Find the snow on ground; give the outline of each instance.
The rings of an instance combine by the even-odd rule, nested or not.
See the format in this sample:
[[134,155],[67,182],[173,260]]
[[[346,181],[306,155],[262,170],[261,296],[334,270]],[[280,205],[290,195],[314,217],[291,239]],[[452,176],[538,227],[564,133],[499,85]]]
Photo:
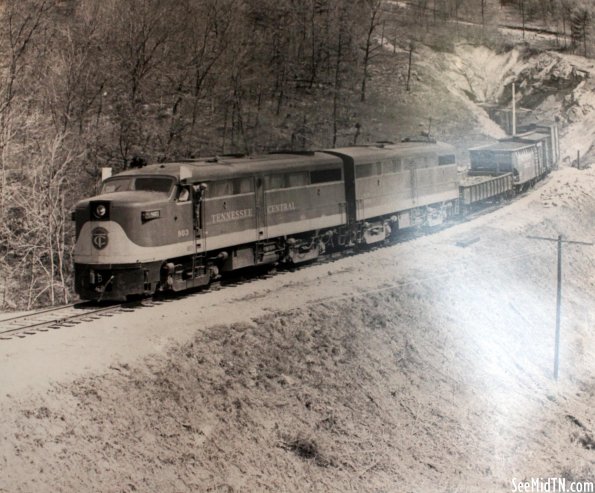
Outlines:
[[497,53],[487,47],[462,44],[458,44],[451,62],[456,69],[453,74],[459,74],[466,84],[459,87],[472,93],[476,101],[480,103],[495,102],[500,98],[501,94],[523,69],[527,63],[522,61],[520,52],[516,48],[508,52]]
[[[0,447],[0,491],[82,491],[160,491],[510,491],[512,478],[563,476],[576,479],[593,479],[593,443],[595,279],[595,247],[566,246],[564,253],[564,292],[560,382],[552,381],[556,245],[531,239],[527,235],[553,236],[562,233],[575,240],[592,241],[595,230],[595,170],[560,169],[534,191],[502,209],[435,234],[393,246],[213,292],[205,292],[149,308],[1,344]],[[457,246],[458,241],[479,239],[465,247]]]
[[23,315],[30,314],[28,313],[33,313],[33,311],[0,311],[0,321],[5,320]]
[[569,56],[564,59],[573,66],[587,74],[587,78],[581,82],[571,94],[565,97],[564,103],[566,107],[568,124],[561,136],[561,143],[563,158],[566,162],[576,159],[578,151],[582,157],[593,150],[593,142],[595,142],[595,66],[592,61],[588,61],[574,56]]

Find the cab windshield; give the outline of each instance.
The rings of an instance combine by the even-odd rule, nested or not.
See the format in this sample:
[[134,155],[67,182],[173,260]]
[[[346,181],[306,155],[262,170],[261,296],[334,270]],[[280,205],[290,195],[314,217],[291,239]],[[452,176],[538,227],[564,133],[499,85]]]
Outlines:
[[169,196],[176,181],[171,177],[158,177],[124,176],[108,179],[103,183],[101,193],[106,194],[124,191],[146,191],[163,193],[164,195]]

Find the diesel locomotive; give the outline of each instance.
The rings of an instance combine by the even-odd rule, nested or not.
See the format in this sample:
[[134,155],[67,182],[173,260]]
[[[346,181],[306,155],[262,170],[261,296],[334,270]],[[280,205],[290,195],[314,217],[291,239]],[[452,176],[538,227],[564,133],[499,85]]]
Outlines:
[[403,227],[439,224],[457,212],[459,188],[454,146],[427,141],[421,142],[383,143],[313,152],[282,153],[251,157],[222,156],[198,160],[151,165],[125,171],[103,181],[100,194],[77,203],[73,216],[76,222],[75,269],[75,290],[82,299],[95,300],[119,299],[165,290],[178,291],[207,284],[225,272],[253,266],[283,262],[297,264],[315,259],[326,250],[349,245],[370,245],[384,241]]
[[78,202],[73,215],[76,222],[75,269],[75,290],[83,300],[113,300],[163,291],[179,291],[208,284],[223,273],[253,266],[281,263],[296,264],[314,260],[326,251],[349,246],[373,245],[395,237],[401,229],[417,226],[435,226],[474,207],[521,191],[557,166],[559,155],[557,126],[541,124],[527,128],[518,135],[469,151],[471,166],[468,177],[459,176],[454,146],[426,139],[422,141],[387,142],[312,152],[287,152],[256,156],[217,156],[212,158],[150,165],[125,171],[104,180],[100,195]]

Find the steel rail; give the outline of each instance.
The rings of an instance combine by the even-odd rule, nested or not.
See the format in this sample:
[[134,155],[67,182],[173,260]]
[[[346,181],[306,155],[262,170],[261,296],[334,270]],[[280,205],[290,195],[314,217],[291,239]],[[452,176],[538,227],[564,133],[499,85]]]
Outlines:
[[[0,320],[0,339],[5,340],[10,339],[15,336],[22,336],[19,334],[32,335],[38,332],[42,328],[50,326],[63,326],[69,323],[79,323],[77,319],[124,309],[126,304],[121,304],[98,308],[91,308],[92,305],[85,303],[78,303],[57,307],[50,309],[45,309],[14,317],[8,319]],[[39,320],[39,318],[54,312],[65,312],[64,316],[43,320]],[[73,313],[71,312],[75,307],[88,304],[89,308],[83,308],[82,313]],[[16,323],[23,323],[26,325],[10,326]]]

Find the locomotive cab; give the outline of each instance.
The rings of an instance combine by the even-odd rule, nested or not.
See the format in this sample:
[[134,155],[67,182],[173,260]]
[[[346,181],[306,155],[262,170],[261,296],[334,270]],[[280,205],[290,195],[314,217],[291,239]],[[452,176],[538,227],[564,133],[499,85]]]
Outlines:
[[75,269],[75,290],[82,299],[99,300],[120,300],[129,296],[152,294],[164,282],[163,265],[165,259],[187,256],[196,252],[195,233],[200,222],[200,195],[190,186],[180,182],[179,177],[160,174],[135,174],[126,172],[104,180],[99,195],[79,202],[75,207],[74,218],[76,222]]

